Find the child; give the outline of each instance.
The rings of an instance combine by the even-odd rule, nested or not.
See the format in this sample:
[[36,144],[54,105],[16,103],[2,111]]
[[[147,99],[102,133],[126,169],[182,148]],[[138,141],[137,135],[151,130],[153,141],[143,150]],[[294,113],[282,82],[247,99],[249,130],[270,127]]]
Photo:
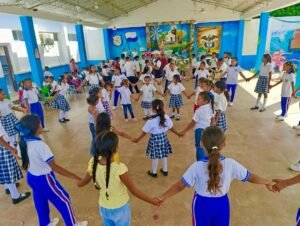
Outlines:
[[221,155],[220,151],[225,147],[225,137],[223,131],[217,127],[209,127],[204,131],[201,143],[204,147],[208,156],[202,160],[192,164],[184,174],[181,179],[163,194],[159,197],[163,201],[172,196],[178,193],[187,187],[195,187],[195,192],[192,205],[193,219],[193,225],[210,226],[230,226],[230,206],[227,194],[232,180],[236,179],[244,182],[248,181],[251,183],[266,185],[269,190],[272,190],[272,186],[274,183],[270,180],[264,179],[254,174],[250,174],[246,168],[231,158],[227,158]]
[[169,141],[167,137],[167,131],[169,130],[179,136],[179,134],[173,127],[173,123],[169,116],[165,114],[164,109],[164,105],[162,101],[157,99],[152,102],[152,109],[155,113],[146,123],[143,128],[143,131],[139,137],[132,140],[136,143],[140,141],[147,133],[152,134],[148,142],[146,153],[147,157],[149,157],[152,161],[152,170],[148,170],[148,175],[155,178],[157,177],[157,172],[158,160],[161,159],[163,166],[160,171],[164,176],[168,176],[167,158],[170,153],[172,153],[172,148]]
[[20,141],[20,147],[22,159],[22,168],[27,171],[27,182],[33,192],[33,197],[35,206],[38,216],[40,226],[45,226],[52,225],[49,217],[50,215],[49,201],[53,204],[63,217],[66,226],[84,226],[88,225],[87,221],[79,222],[76,221],[71,202],[68,194],[58,181],[53,171],[54,171],[77,182],[81,180],[79,177],[60,166],[56,164],[54,156],[46,142],[45,144],[40,137],[42,131],[40,119],[34,115],[27,115],[21,119],[19,127],[21,136]]
[[49,67],[48,66],[45,66],[44,70],[45,69],[44,73],[44,77],[54,77],[52,73],[49,71]]
[[31,80],[30,79],[26,79],[25,81],[24,79],[24,85],[23,100],[24,98],[26,108],[29,109],[31,115],[35,114],[39,116],[43,129],[44,132],[48,132],[50,130],[46,128],[45,127],[44,118],[44,114],[42,106],[40,102],[39,101],[39,95],[36,89],[33,88],[33,84]]
[[225,63],[223,58],[219,58],[216,65],[216,69],[212,69],[212,70],[214,74],[214,80],[216,81],[221,80],[225,82],[226,84],[226,76],[222,77],[222,74],[226,71],[227,67],[226,63]]
[[215,118],[214,101],[211,97],[208,92],[201,92],[198,97],[198,102],[197,104],[199,107],[194,114],[192,120],[180,134],[180,135],[184,135],[186,132],[194,127],[195,133],[195,137],[196,157],[197,161],[199,161],[203,159],[205,155],[205,153],[204,148],[200,146],[200,142],[202,135],[203,131],[208,127],[214,125],[215,125]]
[[218,60],[217,55],[215,52],[213,52],[210,60],[210,68],[214,70],[216,69]]
[[201,62],[199,67],[195,73],[194,76],[195,74],[195,89],[197,88],[198,84],[198,79],[202,77],[204,78],[208,78],[208,77],[210,74],[208,70],[207,70],[205,66],[205,62]]
[[129,86],[129,90],[130,88],[131,93],[133,93],[133,86],[135,89],[136,93],[138,93],[140,92],[138,86],[137,87],[138,78],[135,76],[134,69],[135,71],[134,64],[131,60],[131,57],[129,56],[127,57],[126,58],[126,62],[124,66],[126,72],[126,76],[129,81],[130,81]]
[[169,65],[169,71],[168,69],[165,76],[166,78],[165,84],[165,88],[164,92],[166,92],[168,88],[168,87],[173,81],[173,79],[174,75],[179,74],[177,75],[181,74],[175,69],[175,65],[172,61]]
[[227,125],[226,112],[227,106],[229,99],[230,98],[228,93],[226,90],[226,83],[223,81],[218,81],[215,83],[214,90],[215,96],[214,100],[215,104],[216,116],[215,122],[216,120],[216,126],[221,127],[219,128],[223,129],[224,134],[227,130]]
[[280,115],[276,116],[276,119],[279,121],[283,121],[286,116],[287,118],[287,114],[291,98],[292,93],[294,92],[295,76],[295,72],[294,65],[290,62],[285,62],[283,66],[283,71],[284,71],[279,82],[275,83],[274,85],[270,85],[270,88],[272,88],[282,83],[281,96],[281,109],[282,111]]
[[223,78],[227,73],[226,85],[227,83],[227,89],[229,93],[230,91],[230,101],[229,106],[233,106],[234,98],[235,98],[235,94],[238,82],[238,76],[241,75],[246,82],[247,80],[247,79],[243,73],[241,67],[236,63],[238,63],[238,59],[236,58],[232,58],[231,63],[229,67],[227,67],[226,71],[222,74],[221,78]]
[[164,95],[157,91],[157,90],[154,85],[149,81],[151,81],[149,76],[146,76],[144,79],[145,83],[141,88],[141,92],[136,99],[137,102],[141,95],[142,97],[143,95],[142,99],[141,106],[144,110],[144,115],[143,119],[145,120],[149,118],[150,117],[152,113],[151,110],[152,106],[152,102],[154,98],[154,94],[162,95]]
[[114,161],[114,157],[118,152],[118,136],[113,132],[107,131],[98,135],[95,141],[95,153],[94,157],[90,159],[88,166],[87,172],[82,180],[78,184],[79,188],[87,184],[92,180],[97,190],[99,190],[99,211],[103,221],[104,226],[118,225],[127,226],[131,225],[131,213],[129,201],[129,195],[127,189],[138,198],[151,204],[159,206],[161,201],[156,198],[152,198],[140,191],[133,183],[128,174],[128,168],[122,163]]
[[16,146],[17,144],[17,136],[18,132],[15,128],[15,127],[19,122],[19,121],[12,111],[13,110],[25,113],[27,113],[27,109],[24,109],[13,106],[12,102],[9,100],[5,99],[5,94],[4,90],[0,89],[0,118],[2,125],[4,129],[8,135],[10,144]]
[[122,79],[123,80],[127,80],[126,76],[120,72],[120,68],[115,68],[114,71],[114,75],[112,77],[112,83],[114,86],[114,99],[113,108],[111,109],[115,110],[117,107],[118,101],[120,94],[118,90],[121,86]]
[[139,56],[135,56],[134,59],[134,63],[133,61],[134,65],[134,68],[135,76],[138,77],[140,76],[140,69],[141,71],[139,61]]
[[100,87],[100,83],[103,86],[105,83],[102,76],[96,71],[96,67],[94,65],[90,65],[89,69],[89,73],[85,78],[85,79],[80,85],[77,89],[78,92],[87,82],[88,82],[90,86],[89,89],[89,95],[92,92],[93,88],[98,87]]
[[231,55],[233,55],[229,52],[224,52],[224,61],[228,67],[229,66],[233,64],[232,63],[231,60],[232,62]]
[[61,123],[65,123],[71,120],[67,118],[67,113],[70,109],[70,106],[66,98],[67,91],[70,89],[68,83],[67,84],[67,79],[63,77],[61,80],[61,85],[58,85],[55,91],[56,91],[55,98],[52,104],[52,107],[60,110],[59,122]]
[[[168,91],[164,94],[164,97],[167,93],[168,92],[170,92],[170,98],[169,107],[172,108],[172,114],[170,118],[176,118],[176,120],[180,120],[180,109],[183,105],[182,97],[181,95],[181,91],[188,99],[189,97],[185,91],[185,88],[180,81],[180,75],[177,74],[173,76],[173,81],[168,87]],[[177,113],[175,116],[175,109]]]
[[19,81],[18,88],[19,86],[18,91],[18,98],[20,105],[22,109],[26,109],[26,107],[24,103],[23,95],[24,89],[24,83],[22,80],[20,83]]
[[152,84],[153,84],[154,76],[151,74],[150,69],[148,66],[145,66],[141,76],[140,76],[139,80],[144,84],[145,84],[145,80],[144,82],[146,76],[150,77],[151,83]]
[[107,83],[103,86],[105,87],[102,90],[102,102],[103,106],[108,114],[109,114],[111,118],[112,116],[112,114],[109,103],[110,102],[112,89],[113,87],[111,83]]
[[197,105],[198,101],[198,97],[200,93],[204,91],[203,89],[204,85],[204,83],[206,80],[206,79],[202,77],[203,78],[199,78],[198,82],[198,86],[197,87],[189,96],[190,99],[193,95],[195,95],[194,108],[193,107],[194,112],[199,108],[198,103]]
[[264,95],[264,99],[263,104],[259,112],[264,112],[267,101],[267,99],[269,91],[270,83],[272,75],[272,71],[271,56],[268,54],[264,54],[262,60],[263,63],[262,64],[260,67],[259,71],[258,71],[251,77],[246,80],[249,81],[255,77],[259,74],[260,74],[256,85],[255,92],[259,94],[258,95],[255,106],[250,109],[252,110],[258,110],[259,108],[260,100],[262,95]]
[[133,112],[133,109],[131,103],[131,93],[129,87],[129,81],[127,80],[123,80],[121,84],[122,86],[117,90],[120,92],[121,96],[121,104],[123,107],[123,113],[125,118],[125,122],[128,122],[128,118],[127,111],[129,111],[131,118],[133,121],[137,121]]
[[54,96],[55,95],[57,91],[56,91],[58,84],[54,79],[53,77],[49,77],[48,79],[50,91],[49,94],[50,92],[50,96]]
[[197,61],[196,56],[197,55],[193,54],[192,53],[191,58],[192,72],[193,76],[196,71]]
[[16,159],[17,158],[19,158],[17,152],[17,150],[10,145],[8,136],[0,121],[0,184],[3,184],[5,188],[6,194],[10,194],[12,199],[12,204],[17,204],[21,202],[29,197],[31,193],[29,192],[23,193],[25,194],[20,194],[17,188],[17,182],[23,178],[22,172]]

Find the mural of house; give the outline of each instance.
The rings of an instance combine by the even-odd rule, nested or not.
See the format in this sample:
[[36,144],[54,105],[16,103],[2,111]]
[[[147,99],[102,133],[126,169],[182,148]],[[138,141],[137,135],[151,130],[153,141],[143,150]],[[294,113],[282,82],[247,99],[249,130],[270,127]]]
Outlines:
[[168,33],[165,38],[165,42],[169,43],[173,43],[176,42],[176,36],[173,32],[172,34],[172,31],[168,31]]

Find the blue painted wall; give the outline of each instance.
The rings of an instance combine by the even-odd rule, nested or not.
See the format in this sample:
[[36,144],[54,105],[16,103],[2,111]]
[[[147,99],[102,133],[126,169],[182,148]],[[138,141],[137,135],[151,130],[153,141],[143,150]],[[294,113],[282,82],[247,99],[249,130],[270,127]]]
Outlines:
[[0,77],[0,89],[3,89],[5,91],[5,95],[8,96],[8,90],[6,84],[5,77]]
[[[112,29],[108,29],[108,34],[109,52],[110,58],[113,59],[116,57],[120,57],[120,56],[124,50],[129,51],[127,50],[133,51],[134,49],[139,53],[146,50],[146,27],[134,27],[130,28],[122,28],[114,30]],[[136,32],[137,36],[137,39],[128,42],[124,34],[128,32]],[[118,46],[114,44],[113,39],[114,37],[119,35],[121,38],[121,45]]]
[[223,56],[224,51],[225,52],[231,52],[234,57],[238,54],[237,42],[238,43],[239,23],[239,21],[230,21],[226,22],[215,22],[199,23],[195,25],[195,33],[194,44],[195,46],[194,51],[196,51],[197,39],[196,41],[197,34],[197,30],[199,27],[208,26],[222,26],[222,31],[221,40],[220,51],[219,56]]
[[254,68],[255,67],[256,55],[242,55],[240,64],[242,68],[249,70]]

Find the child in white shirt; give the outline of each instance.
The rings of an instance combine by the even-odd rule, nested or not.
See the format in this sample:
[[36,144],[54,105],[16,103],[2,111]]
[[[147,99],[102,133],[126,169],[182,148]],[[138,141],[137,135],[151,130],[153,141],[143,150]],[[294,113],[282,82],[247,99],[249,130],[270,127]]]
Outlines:
[[154,80],[154,76],[155,75],[151,74],[150,69],[148,66],[145,66],[141,76],[140,76],[139,80],[144,84],[145,84],[145,81],[144,80],[146,76],[150,77],[151,83],[152,85]]
[[166,71],[166,74],[165,78],[166,76],[165,88],[164,92],[166,92],[168,88],[168,86],[173,82],[173,78],[175,74],[180,75],[180,73],[175,69],[175,65],[172,61],[169,65],[169,70]]
[[119,68],[115,68],[114,71],[114,75],[112,77],[112,83],[114,86],[114,97],[113,108],[111,109],[115,110],[117,107],[118,101],[120,94],[118,90],[121,86],[121,84],[123,80],[127,80],[127,78],[123,73],[122,75]]
[[196,71],[194,75],[195,75],[195,89],[197,88],[198,84],[198,79],[203,77],[204,78],[208,78],[208,77],[210,74],[208,70],[206,69],[205,64],[204,62],[201,62],[199,67]]
[[216,120],[216,126],[217,126],[223,129],[224,134],[227,130],[227,122],[226,113],[229,97],[230,99],[229,94],[226,90],[226,83],[223,81],[217,81],[214,86],[214,100],[216,113],[216,117],[215,122]]
[[121,104],[123,107],[123,113],[125,118],[125,122],[128,122],[128,118],[127,111],[129,111],[131,118],[133,121],[137,121],[136,117],[135,117],[131,103],[131,93],[129,87],[129,81],[127,80],[123,80],[121,84],[123,85],[117,90],[120,92],[121,98]]
[[113,87],[111,83],[107,83],[104,86],[103,90],[102,88],[102,103],[106,111],[110,116],[112,119],[112,113],[110,107],[110,102],[112,90]]

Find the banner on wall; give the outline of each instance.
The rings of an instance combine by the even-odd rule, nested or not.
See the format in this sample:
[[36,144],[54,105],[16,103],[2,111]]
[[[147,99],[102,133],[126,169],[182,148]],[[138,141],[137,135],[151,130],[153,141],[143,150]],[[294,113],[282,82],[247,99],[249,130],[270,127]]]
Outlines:
[[146,25],[147,47],[149,51],[158,50],[163,51],[167,56],[173,53],[177,54],[177,55],[186,57],[190,56],[191,52],[193,51],[194,21],[180,21],[176,22],[171,22],[151,23],[147,23]]
[[214,52],[217,53],[221,52],[220,51],[220,45],[222,29],[222,26],[205,26],[203,27],[199,27],[197,31],[197,53],[201,54],[210,55]]
[[295,30],[275,31],[271,33],[270,51],[271,55],[278,51],[282,53],[300,53],[300,28]]

